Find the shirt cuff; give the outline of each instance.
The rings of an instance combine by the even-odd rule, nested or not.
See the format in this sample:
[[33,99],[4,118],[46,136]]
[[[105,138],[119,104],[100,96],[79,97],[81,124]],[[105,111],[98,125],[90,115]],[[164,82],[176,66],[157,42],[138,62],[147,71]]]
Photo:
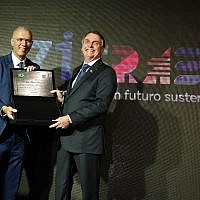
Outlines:
[[70,124],[72,124],[72,121],[69,115],[67,115],[68,119]]
[[4,118],[6,115],[3,111],[3,106],[0,110],[0,117]]

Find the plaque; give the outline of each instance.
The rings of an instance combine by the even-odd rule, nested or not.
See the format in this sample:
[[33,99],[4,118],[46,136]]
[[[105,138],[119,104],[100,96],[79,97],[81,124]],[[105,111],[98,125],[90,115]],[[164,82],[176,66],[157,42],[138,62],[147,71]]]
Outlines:
[[58,118],[60,115],[59,104],[55,95],[50,93],[50,91],[55,89],[55,85],[54,72],[53,70],[47,70],[41,69],[28,72],[26,70],[22,69],[11,68],[10,73],[11,71],[11,84],[14,106],[18,110],[15,116],[15,120],[11,120],[10,122],[15,124],[24,125],[41,125],[48,126],[52,124],[52,120]]

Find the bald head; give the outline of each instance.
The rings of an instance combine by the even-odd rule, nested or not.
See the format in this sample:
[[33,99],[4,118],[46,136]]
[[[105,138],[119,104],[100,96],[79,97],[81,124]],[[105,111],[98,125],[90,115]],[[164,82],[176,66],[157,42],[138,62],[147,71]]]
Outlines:
[[25,31],[29,33],[31,37],[31,41],[32,39],[32,31],[29,29],[25,27],[21,26],[20,26],[16,28],[13,32],[12,38],[15,38],[18,33],[18,32],[23,31]]

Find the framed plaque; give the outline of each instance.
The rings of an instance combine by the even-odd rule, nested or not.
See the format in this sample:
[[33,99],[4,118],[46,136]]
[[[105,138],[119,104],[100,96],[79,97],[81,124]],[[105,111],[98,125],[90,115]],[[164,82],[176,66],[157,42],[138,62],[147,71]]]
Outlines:
[[52,124],[52,119],[57,119],[60,115],[59,104],[56,99],[55,95],[50,93],[51,90],[55,89],[55,85],[54,72],[53,70],[46,70],[42,69],[29,72],[23,69],[10,68],[11,78],[11,83],[14,106],[17,110],[17,112],[15,115],[15,120],[11,121],[11,123],[23,125],[48,125]]

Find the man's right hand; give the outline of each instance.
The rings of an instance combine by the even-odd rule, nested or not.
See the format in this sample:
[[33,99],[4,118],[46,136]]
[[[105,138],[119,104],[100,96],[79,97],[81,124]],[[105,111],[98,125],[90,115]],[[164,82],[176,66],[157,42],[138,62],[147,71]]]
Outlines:
[[64,98],[63,93],[63,92],[57,89],[55,90],[51,90],[50,93],[58,95],[57,96],[57,98],[59,102],[63,103]]
[[10,119],[14,120],[14,113],[18,112],[16,111],[18,110],[10,106],[3,106],[2,109],[3,113],[7,115],[6,116]]

